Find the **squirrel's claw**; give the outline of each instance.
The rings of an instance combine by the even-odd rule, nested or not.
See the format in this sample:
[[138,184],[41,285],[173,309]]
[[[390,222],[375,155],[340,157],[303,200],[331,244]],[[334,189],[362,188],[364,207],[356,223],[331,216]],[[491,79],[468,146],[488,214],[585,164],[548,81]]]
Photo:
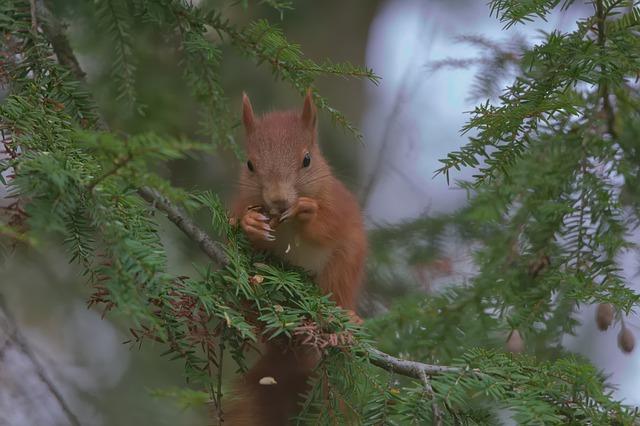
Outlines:
[[293,206],[287,210],[280,216],[279,221],[281,223],[293,216],[295,212],[295,206]]
[[268,223],[269,219],[265,216],[255,211],[249,211],[242,217],[241,226],[250,241],[263,241],[272,242],[276,239],[273,233],[274,231]]
[[305,197],[300,197],[294,205],[283,213],[280,217],[280,223],[292,217],[296,217],[303,221],[307,221],[313,218],[316,214],[318,209],[318,205],[317,201],[311,198]]
[[268,217],[260,213],[257,213],[254,217],[255,220],[258,220],[264,222],[269,222],[270,220]]

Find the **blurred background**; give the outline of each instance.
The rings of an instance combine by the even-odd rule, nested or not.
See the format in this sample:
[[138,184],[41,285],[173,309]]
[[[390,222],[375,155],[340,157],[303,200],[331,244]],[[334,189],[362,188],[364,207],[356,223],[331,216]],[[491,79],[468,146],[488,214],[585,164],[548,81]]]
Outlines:
[[[502,81],[494,81],[495,93],[488,92],[481,79],[486,64],[468,61],[465,68],[450,67],[451,59],[478,59],[485,54],[491,40],[509,46],[535,43],[540,30],[570,30],[578,18],[592,10],[580,5],[551,16],[548,21],[504,30],[483,2],[471,0],[296,1],[294,10],[284,12],[284,19],[272,9],[250,3],[247,11],[229,1],[221,8],[234,23],[265,18],[281,26],[290,41],[300,44],[306,55],[320,62],[325,58],[370,66],[382,79],[379,85],[357,80],[325,78],[317,82],[318,90],[364,132],[363,144],[330,122],[328,115],[320,118],[320,142],[336,173],[361,199],[369,229],[414,218],[451,212],[465,205],[468,194],[434,173],[441,158],[467,141],[459,132],[466,119],[465,112],[494,95],[511,77],[507,66]],[[161,357],[161,348],[147,342],[141,349],[124,343],[129,337],[125,319],[112,315],[102,320],[100,311],[85,308],[90,289],[85,286],[79,269],[69,263],[57,244],[28,251],[15,251],[0,267],[0,291],[24,338],[33,349],[33,354],[83,425],[206,425],[204,408],[183,407],[167,394],[184,385],[180,363]],[[137,93],[145,107],[145,115],[131,114],[114,99],[108,61],[95,52],[108,48],[108,42],[85,20],[72,14],[79,9],[90,13],[91,4],[80,0],[55,0],[54,7],[68,24],[72,43],[108,121],[130,133],[150,130],[199,140],[196,103],[189,97],[173,52],[151,34],[139,38],[134,47],[142,59],[138,66]],[[39,376],[32,362],[23,352],[0,341],[0,425],[66,425],[65,416]],[[450,282],[466,280],[474,273],[469,243],[453,239],[445,241],[446,255],[420,269],[410,269],[401,280],[386,280],[373,273],[368,281],[363,315],[382,313],[397,297],[415,292],[427,295]],[[640,404],[640,359],[637,351],[628,356],[616,350],[615,331],[597,332],[591,307],[585,307],[580,314],[585,320],[574,335],[562,341],[568,349],[581,353],[609,374],[617,396],[630,404]],[[301,108],[302,98],[286,84],[274,81],[269,71],[227,49],[222,70],[225,90],[239,116],[242,90],[249,94],[256,112],[285,108]],[[163,172],[176,185],[191,189],[209,189],[229,198],[240,163],[231,152],[170,163]],[[171,226],[164,226],[172,272],[189,274],[202,255]],[[622,260],[631,283],[637,282],[637,261],[632,253]],[[454,179],[470,178],[474,170],[462,170]]]

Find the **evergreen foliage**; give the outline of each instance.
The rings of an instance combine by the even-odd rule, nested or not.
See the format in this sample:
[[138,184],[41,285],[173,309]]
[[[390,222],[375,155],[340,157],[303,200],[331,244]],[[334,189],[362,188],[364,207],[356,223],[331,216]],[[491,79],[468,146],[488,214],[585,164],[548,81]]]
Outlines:
[[[440,258],[445,234],[452,231],[479,247],[474,256],[479,271],[470,281],[418,300],[413,297],[360,327],[311,284],[304,272],[252,252],[216,194],[177,189],[158,174],[156,164],[211,150],[211,145],[149,132],[129,135],[108,128],[98,115],[79,68],[75,69],[57,19],[40,1],[6,0],[0,6],[3,62],[0,77],[11,93],[0,105],[4,149],[11,155],[0,163],[16,201],[9,220],[0,226],[0,244],[37,243],[61,235],[70,260],[80,264],[93,291],[89,303],[128,319],[134,344],[150,339],[163,343],[167,356],[184,363],[184,376],[192,389],[169,392],[187,403],[201,401],[204,390],[222,420],[229,379],[222,375],[226,352],[243,371],[247,351],[264,339],[289,339],[318,347],[324,354],[298,420],[300,424],[494,424],[503,409],[520,424],[633,424],[637,413],[614,399],[601,374],[586,361],[566,354],[559,339],[576,328],[575,307],[585,303],[612,303],[619,319],[633,311],[639,299],[620,272],[619,253],[632,247],[627,235],[637,221],[639,101],[635,79],[640,68],[639,8],[627,1],[595,1],[594,12],[571,33],[551,32],[538,45],[521,48],[516,78],[494,103],[484,102],[473,111],[464,131],[470,133],[469,144],[445,158],[440,172],[448,177],[452,169],[479,167],[475,181],[461,184],[471,195],[469,205],[455,215],[417,220],[372,231],[372,277],[394,276],[415,264]],[[237,149],[231,133],[238,119],[230,110],[219,75],[228,46],[261,64],[265,63],[275,75],[301,93],[322,75],[377,79],[373,71],[348,64],[312,61],[276,27],[264,19],[238,26],[212,6],[195,6],[183,0],[100,0],[85,17],[111,42],[111,78],[123,105],[138,114],[146,112],[136,94],[137,37],[149,32],[158,35],[179,54],[184,80],[202,109],[202,131],[215,142],[216,149]],[[207,227],[219,238],[225,260],[198,265],[197,277],[174,276],[169,269],[155,214],[157,205],[140,196],[149,187],[193,213],[205,208],[212,221]],[[557,7],[569,7],[573,2],[492,0],[491,10],[507,27],[544,16]],[[401,374],[371,349],[375,345],[406,358],[451,367]],[[500,346],[511,329],[523,335],[528,354],[505,354]],[[315,91],[314,101],[339,124],[357,133],[348,120]],[[292,2],[262,1],[282,14]]]

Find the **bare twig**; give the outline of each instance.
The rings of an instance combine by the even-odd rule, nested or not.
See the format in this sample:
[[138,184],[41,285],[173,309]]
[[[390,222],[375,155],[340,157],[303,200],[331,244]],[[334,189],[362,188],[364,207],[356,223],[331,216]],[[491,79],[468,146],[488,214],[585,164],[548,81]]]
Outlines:
[[88,191],[92,191],[95,187],[97,185],[105,179],[117,173],[120,169],[128,164],[133,158],[128,154],[125,158],[114,161],[114,166],[110,170],[98,177],[88,184],[87,189]]
[[37,29],[38,23],[37,19],[36,0],[30,0],[31,25],[31,31],[34,37],[37,35]]
[[425,392],[432,401],[432,408],[433,420],[432,422],[433,426],[442,426],[443,422],[442,414],[436,401],[435,400],[435,394],[431,385],[430,381],[428,377],[422,369],[421,374],[421,379],[424,386]]
[[6,333],[8,340],[14,344],[29,360],[33,367],[37,376],[47,388],[49,392],[58,403],[62,411],[72,426],[80,426],[80,422],[68,405],[62,394],[48,376],[43,365],[40,362],[22,334],[14,318],[6,305],[3,295],[0,293],[0,318],[4,317],[4,321],[7,325]]
[[65,28],[63,24],[51,13],[44,3],[44,0],[31,0],[36,2],[36,9],[41,25],[43,31],[48,40],[50,41],[59,63],[70,70],[74,77],[80,81],[85,82],[85,74],[81,68],[77,59],[64,32]]
[[169,220],[171,221],[192,240],[197,243],[202,251],[212,260],[220,266],[226,265],[228,260],[223,248],[222,244],[214,240],[203,230],[190,219],[184,211],[175,205],[169,200],[154,189],[145,187],[138,190],[138,194],[150,204],[154,207],[166,213]]
[[217,416],[219,424],[222,425],[224,422],[223,416],[222,399],[223,395],[222,386],[223,362],[224,358],[225,345],[224,343],[225,341],[222,337],[219,342],[219,354],[218,367],[217,388],[216,392],[217,406]]
[[[368,351],[369,358],[372,364],[388,371],[421,380],[423,374],[430,376],[448,373],[461,373],[463,369],[455,367],[427,364],[419,362],[396,358],[377,349],[370,347]],[[473,369],[469,371],[475,372]]]
[[[611,103],[609,88],[606,81],[601,81],[599,85],[599,90],[603,105],[603,111],[605,115],[607,131],[611,137],[616,138],[617,136],[615,128],[615,112]],[[595,4],[597,20],[597,43],[603,56],[606,52],[606,18],[607,20],[606,12],[602,3],[602,0],[598,0]],[[606,74],[606,70],[603,64],[600,71],[603,75]]]

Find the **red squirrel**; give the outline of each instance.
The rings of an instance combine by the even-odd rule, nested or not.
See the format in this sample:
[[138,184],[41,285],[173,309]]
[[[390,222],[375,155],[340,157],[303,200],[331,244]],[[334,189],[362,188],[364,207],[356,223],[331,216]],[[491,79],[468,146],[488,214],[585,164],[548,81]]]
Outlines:
[[[259,118],[255,116],[248,96],[243,94],[243,120],[246,137],[247,162],[241,171],[237,194],[232,206],[232,213],[255,249],[267,250],[291,264],[305,268],[323,293],[329,293],[338,305],[353,312],[356,307],[356,300],[363,278],[367,242],[360,208],[356,199],[342,183],[334,177],[318,146],[317,125],[317,112],[309,90],[302,111],[273,111]],[[297,413],[301,393],[305,392],[309,376],[319,359],[318,354],[312,350],[284,348],[274,343],[268,343],[257,363],[246,374],[239,385],[237,398],[225,415],[225,423],[232,426],[248,425],[265,426],[286,425],[291,417]],[[276,384],[263,386],[259,382],[262,377],[274,377]],[[278,223],[273,227],[275,217]]]

